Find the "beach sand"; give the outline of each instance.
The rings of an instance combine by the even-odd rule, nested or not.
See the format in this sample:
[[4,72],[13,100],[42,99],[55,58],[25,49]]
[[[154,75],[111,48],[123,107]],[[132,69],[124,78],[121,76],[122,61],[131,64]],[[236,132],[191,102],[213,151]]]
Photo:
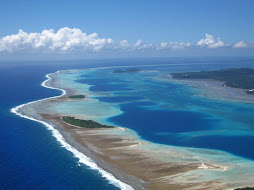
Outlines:
[[[65,133],[65,138],[67,138],[68,142],[93,159],[101,167],[107,171],[114,174],[114,176],[130,185],[136,189],[146,189],[144,188],[153,189],[184,189],[192,187],[200,187],[201,184],[190,183],[188,184],[175,184],[170,182],[169,176],[180,174],[192,170],[200,169],[203,164],[198,161],[186,162],[186,164],[171,162],[166,162],[160,159],[161,155],[159,150],[158,152],[144,148],[141,149],[137,147],[143,145],[135,139],[130,139],[117,135],[115,135],[114,130],[122,130],[120,129],[87,129],[74,127],[65,123],[57,116],[42,114],[43,119],[52,122],[59,127],[61,127],[61,131]],[[203,188],[212,189],[217,185],[216,182],[209,182],[201,185]],[[168,152],[163,152],[169,156],[176,157],[176,152],[168,150]],[[214,165],[214,169],[220,169],[220,168]],[[77,143],[82,146],[81,147],[77,146]],[[84,146],[85,150],[80,148]]]

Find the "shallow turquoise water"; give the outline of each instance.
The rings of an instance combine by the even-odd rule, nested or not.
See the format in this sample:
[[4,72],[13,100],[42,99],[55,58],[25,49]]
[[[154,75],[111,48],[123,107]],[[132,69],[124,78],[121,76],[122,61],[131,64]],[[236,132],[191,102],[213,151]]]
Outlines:
[[108,118],[104,117],[105,120],[116,125],[132,129],[138,133],[143,139],[157,143],[172,145],[214,149],[223,150],[250,159],[254,159],[254,152],[252,148],[254,141],[254,104],[250,104],[218,99],[211,99],[199,95],[200,91],[197,89],[170,81],[162,80],[158,79],[172,72],[178,71],[207,70],[211,69],[232,67],[232,65],[195,65],[174,65],[159,67],[139,67],[150,72],[132,73],[112,73],[113,69],[93,70],[81,75],[77,83],[90,84],[89,90],[100,95],[94,98],[110,104],[114,103],[123,113]]

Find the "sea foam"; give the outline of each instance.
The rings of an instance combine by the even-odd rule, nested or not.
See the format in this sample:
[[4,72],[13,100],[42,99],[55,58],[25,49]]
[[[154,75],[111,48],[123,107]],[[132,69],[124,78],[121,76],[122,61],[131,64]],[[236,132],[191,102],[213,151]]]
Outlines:
[[45,122],[26,115],[19,112],[17,111],[21,108],[27,105],[46,100],[60,97],[66,95],[66,91],[62,89],[49,86],[45,84],[51,79],[50,75],[57,73],[59,73],[59,71],[57,71],[57,72],[45,75],[47,79],[40,85],[46,88],[57,90],[61,91],[63,93],[61,95],[55,96],[34,101],[24,104],[22,104],[11,109],[11,112],[23,118],[38,122],[46,126],[51,131],[53,135],[62,146],[63,147],[69,151],[72,152],[75,157],[78,158],[80,163],[84,164],[94,170],[97,170],[102,176],[104,178],[111,184],[123,190],[133,190],[133,188],[129,185],[117,179],[110,173],[100,168],[93,160],[77,150],[77,149],[73,147],[69,144],[66,141],[59,131],[55,129],[53,124],[49,124]]

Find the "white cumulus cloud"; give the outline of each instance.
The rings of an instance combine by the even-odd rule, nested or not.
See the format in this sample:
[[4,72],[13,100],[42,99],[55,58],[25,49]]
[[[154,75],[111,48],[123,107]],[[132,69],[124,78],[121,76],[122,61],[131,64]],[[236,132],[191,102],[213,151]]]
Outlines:
[[140,47],[142,43],[142,40],[140,39],[138,40],[137,41],[134,46],[135,47]]
[[139,39],[139,41],[138,39],[136,43],[132,45],[132,49],[142,50],[141,49],[153,48],[153,44],[147,44],[143,43],[141,39]]
[[225,45],[225,43],[221,40],[220,39],[220,38],[215,39],[213,35],[205,34],[206,38],[204,39],[202,39],[196,43],[198,44],[196,45],[204,47],[213,48],[224,47]]
[[141,39],[137,40],[136,42],[132,43],[130,43],[126,40],[119,41],[119,43],[115,43],[113,49],[119,49],[131,51],[136,50],[140,50],[149,48],[153,48],[153,46],[154,45],[150,44],[143,43]]
[[161,42],[160,47],[162,48],[166,48],[167,46],[167,42]]
[[96,51],[113,43],[113,40],[110,38],[99,38],[96,32],[88,35],[84,33],[80,29],[76,28],[71,29],[67,27],[64,27],[55,32],[51,29],[52,30],[44,30],[40,33],[27,33],[21,30],[16,34],[6,36],[0,39],[0,51],[13,52],[22,50],[33,49],[40,49],[46,51],[63,51],[79,49],[85,49],[89,50]]
[[157,47],[158,50],[163,49],[180,49],[190,47],[191,45],[190,43],[182,42],[160,42],[162,43],[158,46],[160,47]]
[[[99,37],[97,33],[88,34],[84,33],[81,29],[77,28],[71,28],[65,27],[55,31],[52,29],[46,30],[36,33],[28,33],[20,30],[15,34],[5,36],[0,39],[0,54],[7,55],[17,52],[26,53],[52,53],[52,55],[55,53],[70,53],[68,52],[79,53],[87,52],[90,54],[99,52],[103,53],[112,54],[112,55],[122,53],[123,55],[128,52],[132,54],[150,52],[147,54],[154,53],[160,51],[164,52],[169,52],[172,50],[175,54],[176,50],[183,51],[188,51],[195,48],[200,47],[205,49],[207,48],[215,48],[227,46],[233,48],[254,48],[254,43],[251,42],[247,43],[243,41],[240,41],[234,44],[226,45],[220,38],[216,38],[212,35],[208,34],[205,34],[205,38],[197,42],[197,44],[193,44],[186,42],[170,42],[164,41],[158,44],[144,43],[141,38],[134,42],[130,42],[126,40],[115,41],[111,38],[103,38]],[[167,50],[169,51],[162,51]]]
[[233,45],[233,48],[245,48],[249,47],[249,45],[243,41],[240,41],[236,43]]
[[129,47],[129,42],[127,40],[123,40],[119,42],[120,46],[123,47]]

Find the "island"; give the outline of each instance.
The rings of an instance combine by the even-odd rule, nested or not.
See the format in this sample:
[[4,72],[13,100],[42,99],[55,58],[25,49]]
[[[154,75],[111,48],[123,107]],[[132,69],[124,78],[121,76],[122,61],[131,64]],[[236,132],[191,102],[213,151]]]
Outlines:
[[125,70],[117,69],[112,72],[114,73],[134,73],[142,71],[141,70],[137,68],[130,68]]
[[192,72],[176,73],[171,73],[172,77],[175,79],[211,79],[220,81],[224,82],[223,86],[226,86],[236,88],[246,89],[248,94],[250,94],[254,95],[254,69],[248,68],[231,68],[233,69],[228,69],[209,71]]
[[65,117],[61,117],[62,121],[63,121],[71,125],[72,125],[84,128],[114,128],[113,126],[103,125],[97,122],[90,120],[83,120],[79,119],[69,116],[63,116]]
[[[141,108],[130,110],[134,115],[130,117],[125,116],[117,122],[109,119],[113,117],[122,115],[125,110],[121,110],[120,103],[100,102],[97,98],[92,98],[87,101],[84,99],[70,99],[69,96],[74,95],[83,95],[94,97],[100,97],[98,92],[83,88],[83,84],[77,81],[77,77],[85,79],[88,75],[98,79],[95,84],[99,84],[106,79],[110,79],[118,85],[124,81],[131,83],[130,88],[139,84],[149,85],[151,80],[155,80],[151,85],[144,89],[136,88],[136,93],[127,94],[132,97],[143,96],[157,102],[157,98],[162,96],[155,96],[154,93],[160,93],[161,85],[168,85],[168,79],[175,84],[180,83],[179,86],[183,84],[189,84],[195,87],[192,80],[188,81],[177,81],[170,76],[167,68],[161,73],[149,73],[147,76],[144,72],[136,73],[117,74],[112,73],[115,69],[102,71],[100,68],[97,70],[82,70],[72,73],[65,71],[59,72],[49,75],[51,79],[46,79],[48,85],[52,88],[64,90],[67,95],[57,96],[53,98],[49,98],[13,108],[13,113],[19,114],[24,117],[30,116],[31,120],[39,121],[47,127],[62,145],[76,156],[80,163],[91,166],[101,174],[104,175],[114,183],[126,189],[132,189],[128,186],[141,190],[149,189],[153,190],[198,189],[233,189],[247,187],[253,187],[254,166],[253,161],[227,153],[226,151],[210,150],[200,148],[171,146],[172,145],[163,145],[141,138],[137,132],[133,120],[143,115],[136,114]],[[232,110],[232,115],[228,113],[227,118],[232,116],[232,120],[239,118],[234,118],[235,114],[242,113],[239,116],[240,121],[251,118],[252,109],[250,104],[235,103],[230,106],[230,102],[220,103],[224,100],[218,98],[218,102],[215,98],[210,102],[201,106],[198,102],[193,102],[193,108],[190,106],[182,108],[191,112],[196,111],[196,103],[201,107],[200,111],[209,116],[210,113],[219,116]],[[238,91],[251,98],[254,98],[252,95],[247,95],[243,90],[226,88],[222,86],[223,82],[208,80],[208,83],[212,82],[215,88],[214,92],[210,85],[207,86],[211,93],[217,92],[223,88],[227,91]],[[184,99],[174,100],[176,93],[169,96],[166,93],[165,100],[168,101],[168,105],[180,104],[179,106],[186,105],[186,100],[181,105],[180,102]],[[150,113],[140,120],[146,119],[145,123],[139,123],[147,135],[152,129],[147,124],[147,120],[146,116],[150,117]],[[178,92],[184,95],[182,97],[187,99],[189,95],[185,97],[185,92],[189,93],[189,88],[184,89],[180,88]],[[111,94],[106,91],[100,95],[111,98]],[[209,96],[200,97],[200,102],[203,104]],[[151,118],[151,122],[155,120],[165,118],[158,116]],[[198,87],[202,88],[201,80],[196,80]],[[221,133],[216,127],[215,132],[221,134],[225,132],[222,127]],[[122,97],[126,94],[114,94],[114,97]],[[159,123],[156,121],[150,125],[154,128]],[[140,77],[141,75],[145,83],[140,83]],[[225,110],[219,110],[215,113],[217,109],[224,108],[225,105]],[[190,134],[191,139],[194,135],[196,139],[196,134]],[[231,125],[227,127],[231,131]],[[198,131],[197,135],[203,135]],[[151,89],[155,92],[150,94]],[[127,123],[121,122],[126,119]],[[137,105],[148,105],[142,103]],[[153,85],[156,81],[158,85]],[[235,168],[235,163],[239,163]],[[246,175],[241,175],[244,171]],[[208,134],[205,130],[204,135]],[[145,108],[144,111],[151,108]],[[249,114],[244,117],[245,113]],[[171,137],[166,135],[165,138]],[[159,132],[155,129],[155,133]]]
[[73,99],[83,99],[87,96],[83,95],[71,95],[73,96],[68,96],[68,98]]
[[254,190],[254,187],[246,187],[242,188],[238,188],[234,190]]

